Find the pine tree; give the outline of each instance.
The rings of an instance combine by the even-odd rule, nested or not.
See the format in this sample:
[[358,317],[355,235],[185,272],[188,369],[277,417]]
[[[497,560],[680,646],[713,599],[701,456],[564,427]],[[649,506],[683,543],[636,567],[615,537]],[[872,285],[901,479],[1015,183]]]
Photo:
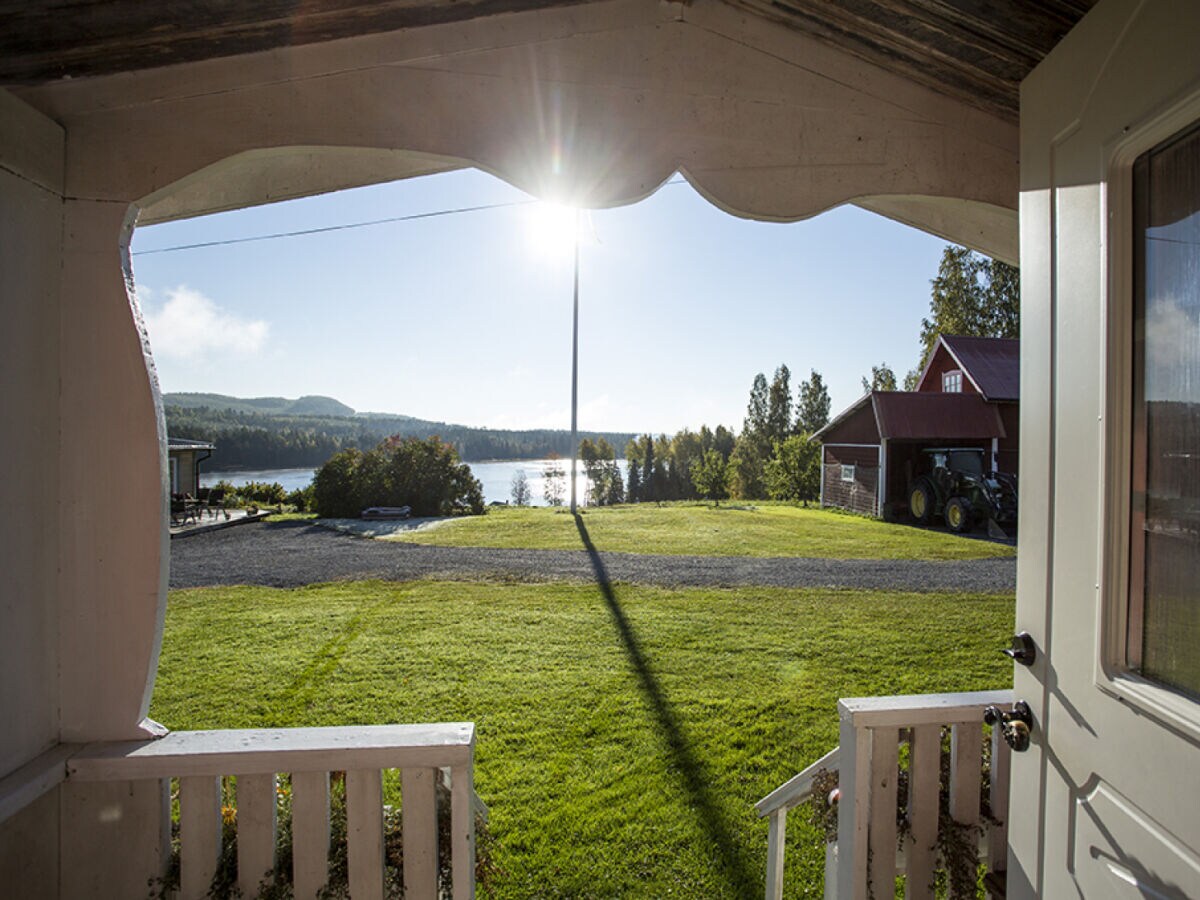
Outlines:
[[813,434],[828,424],[831,406],[829,394],[821,375],[815,369],[811,371],[810,379],[800,385],[796,432],[803,434]]
[[790,387],[790,370],[782,363],[776,370],[768,391],[768,404],[766,428],[766,436],[771,445],[783,441],[791,431],[792,419],[792,399]]
[[627,491],[626,494],[628,502],[633,503],[639,502],[642,498],[641,485],[641,468],[637,460],[628,459]]

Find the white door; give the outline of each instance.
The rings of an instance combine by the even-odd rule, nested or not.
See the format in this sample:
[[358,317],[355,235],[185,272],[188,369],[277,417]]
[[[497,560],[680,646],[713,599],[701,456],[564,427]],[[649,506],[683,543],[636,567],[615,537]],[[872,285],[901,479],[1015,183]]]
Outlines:
[[1102,0],[1022,85],[1021,229],[1022,309],[1021,510],[1017,626],[1034,637],[1039,653],[1032,667],[1015,666],[1015,695],[1030,702],[1034,717],[1033,746],[1013,758],[1008,896],[1014,898],[1200,898],[1200,387],[1200,136],[1187,134],[1200,122],[1200,3],[1195,0]]

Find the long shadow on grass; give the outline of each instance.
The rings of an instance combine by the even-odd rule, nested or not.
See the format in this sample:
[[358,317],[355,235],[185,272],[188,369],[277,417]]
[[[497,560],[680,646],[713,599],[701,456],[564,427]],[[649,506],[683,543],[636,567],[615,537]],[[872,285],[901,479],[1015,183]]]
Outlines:
[[706,831],[723,864],[720,869],[732,888],[734,896],[745,897],[758,892],[761,888],[741,846],[711,791],[708,774],[684,735],[680,723],[646,657],[630,622],[621,606],[602,560],[580,516],[576,514],[575,522],[595,573],[596,579],[627,655],[637,675],[643,693],[649,702],[660,731],[665,738],[672,763],[678,770],[700,824]]

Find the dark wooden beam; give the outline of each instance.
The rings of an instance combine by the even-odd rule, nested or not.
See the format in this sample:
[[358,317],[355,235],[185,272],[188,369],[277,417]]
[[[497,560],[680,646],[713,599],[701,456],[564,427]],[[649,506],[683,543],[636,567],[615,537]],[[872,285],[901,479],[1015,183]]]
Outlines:
[[52,0],[48,2],[0,0],[0,84],[35,84],[66,77],[83,77],[116,73],[376,33],[448,23],[503,14],[579,4],[590,0]]

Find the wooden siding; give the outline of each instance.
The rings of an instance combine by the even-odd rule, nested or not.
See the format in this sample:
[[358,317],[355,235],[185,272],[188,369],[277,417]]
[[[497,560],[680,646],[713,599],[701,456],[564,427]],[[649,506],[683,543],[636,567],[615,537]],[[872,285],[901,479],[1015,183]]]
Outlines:
[[825,445],[823,461],[826,464],[866,465],[871,466],[877,466],[879,450],[878,445],[860,446]]
[[876,459],[869,465],[855,464],[854,480],[849,482],[843,480],[842,464],[830,463],[823,466],[824,494],[823,506],[835,507],[871,515],[877,515],[877,491],[879,472]]
[[1001,439],[998,444],[997,467],[999,471],[1014,474],[1018,474],[1019,452],[1019,403],[998,403],[997,407],[1007,436]]
[[[942,393],[943,375],[948,371],[961,370],[959,365],[948,352],[944,345],[938,343],[935,349],[933,358],[924,374],[924,377],[916,389],[920,392],[925,393]],[[962,381],[962,393],[978,394],[978,392],[964,371]]]
[[842,421],[838,422],[822,434],[820,438],[823,444],[835,444],[839,443],[854,444],[877,444],[880,439],[873,404],[867,399],[860,408],[854,409]]

